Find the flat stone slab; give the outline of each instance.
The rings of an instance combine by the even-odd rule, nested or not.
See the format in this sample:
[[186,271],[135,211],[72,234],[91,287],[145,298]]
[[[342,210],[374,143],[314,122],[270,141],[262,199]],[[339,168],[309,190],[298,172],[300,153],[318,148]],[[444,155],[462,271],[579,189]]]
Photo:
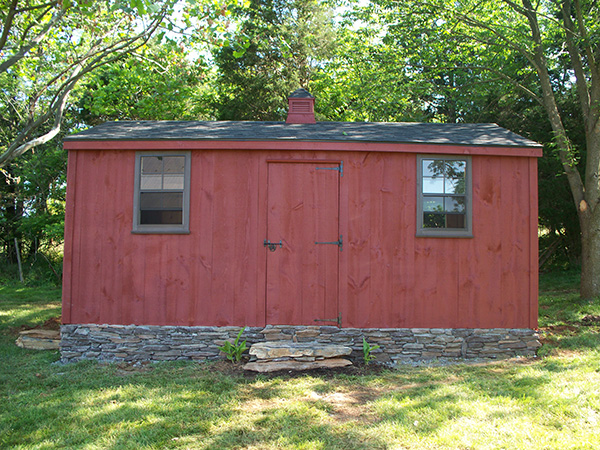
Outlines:
[[55,350],[59,349],[60,337],[60,332],[52,330],[26,330],[20,332],[20,334],[16,341],[16,345],[22,348],[38,350]]
[[327,358],[335,358],[352,354],[352,349],[346,346],[333,344],[305,343],[285,342],[278,342],[262,342],[253,344],[249,350],[249,354],[254,356],[260,360],[270,360],[280,358],[299,358],[304,357]]
[[263,373],[280,371],[285,370],[300,371],[316,369],[327,369],[343,367],[352,365],[352,362],[346,359],[340,358],[330,358],[328,359],[307,362],[305,361],[290,360],[280,361],[264,361],[250,362],[243,366],[244,370],[253,371]]

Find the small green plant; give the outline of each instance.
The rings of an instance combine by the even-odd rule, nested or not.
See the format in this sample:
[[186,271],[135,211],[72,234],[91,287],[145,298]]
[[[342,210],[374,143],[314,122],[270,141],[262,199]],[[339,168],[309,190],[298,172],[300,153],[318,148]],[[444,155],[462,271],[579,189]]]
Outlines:
[[239,342],[240,338],[244,331],[245,331],[246,327],[243,327],[238,334],[233,344],[227,340],[222,347],[219,347],[219,350],[226,354],[227,358],[228,359],[233,362],[239,362],[244,351],[247,349],[246,340],[240,343]]
[[372,355],[372,351],[377,349],[381,347],[379,345],[375,345],[371,346],[366,340],[363,336],[363,357],[365,364],[369,364],[375,357],[376,356]]

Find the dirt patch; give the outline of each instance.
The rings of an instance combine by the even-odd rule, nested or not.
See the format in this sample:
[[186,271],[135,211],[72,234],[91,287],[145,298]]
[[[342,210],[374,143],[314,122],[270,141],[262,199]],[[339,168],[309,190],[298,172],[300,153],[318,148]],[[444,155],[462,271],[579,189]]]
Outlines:
[[289,398],[276,397],[272,398],[258,398],[253,394],[250,399],[240,405],[240,411],[255,413],[263,413],[280,409],[294,402],[305,402],[313,405],[318,409],[325,410],[334,422],[355,422],[370,423],[375,421],[377,416],[368,405],[393,389],[386,389],[377,387],[355,386],[351,388],[344,386],[339,386],[334,391],[326,392],[310,392],[306,395]]
[[600,315],[588,315],[581,319],[581,324],[585,326],[600,326]]
[[10,331],[14,334],[18,334],[20,331],[33,330],[45,330],[60,331],[61,321],[61,316],[56,316],[50,318],[43,323],[32,327],[32,326],[21,325],[21,326]]
[[566,332],[573,332],[578,330],[578,327],[574,325],[552,325],[554,326],[550,326],[541,328],[542,331],[549,334],[563,334]]
[[27,325],[22,325],[18,327],[12,327],[7,329],[7,334],[13,336],[18,336],[22,331],[35,330],[45,330],[60,331],[61,321],[61,316],[55,316],[57,317],[52,317],[44,322],[44,323],[33,326]]

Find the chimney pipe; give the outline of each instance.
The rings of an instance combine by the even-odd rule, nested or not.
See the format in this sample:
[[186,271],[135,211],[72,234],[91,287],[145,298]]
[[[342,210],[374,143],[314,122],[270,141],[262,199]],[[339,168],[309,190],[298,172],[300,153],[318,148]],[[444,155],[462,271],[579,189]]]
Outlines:
[[315,124],[316,122],[314,112],[314,106],[315,98],[307,90],[300,88],[293,92],[288,98],[289,109],[286,123],[291,124]]

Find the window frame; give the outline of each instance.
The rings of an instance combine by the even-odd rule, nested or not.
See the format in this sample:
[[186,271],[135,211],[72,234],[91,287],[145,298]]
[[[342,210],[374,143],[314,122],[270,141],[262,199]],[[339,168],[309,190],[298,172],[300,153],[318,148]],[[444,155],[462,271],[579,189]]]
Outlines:
[[[416,210],[417,214],[416,227],[416,237],[469,238],[473,238],[473,221],[472,206],[473,202],[472,183],[472,161],[470,156],[462,155],[430,154],[417,155],[417,203]],[[462,229],[450,228],[427,228],[423,227],[423,202],[424,198],[423,189],[423,160],[434,159],[448,161],[457,160],[466,162],[465,171],[465,197],[466,209],[465,214],[466,228]],[[445,197],[445,194],[439,195]]]
[[[137,234],[189,234],[190,186],[191,164],[191,151],[141,151],[135,153],[135,162],[133,212],[133,222],[132,233]],[[185,157],[182,215],[182,224],[141,224],[140,193],[141,195],[141,165],[142,157],[151,157],[154,156],[158,157],[181,156]]]

